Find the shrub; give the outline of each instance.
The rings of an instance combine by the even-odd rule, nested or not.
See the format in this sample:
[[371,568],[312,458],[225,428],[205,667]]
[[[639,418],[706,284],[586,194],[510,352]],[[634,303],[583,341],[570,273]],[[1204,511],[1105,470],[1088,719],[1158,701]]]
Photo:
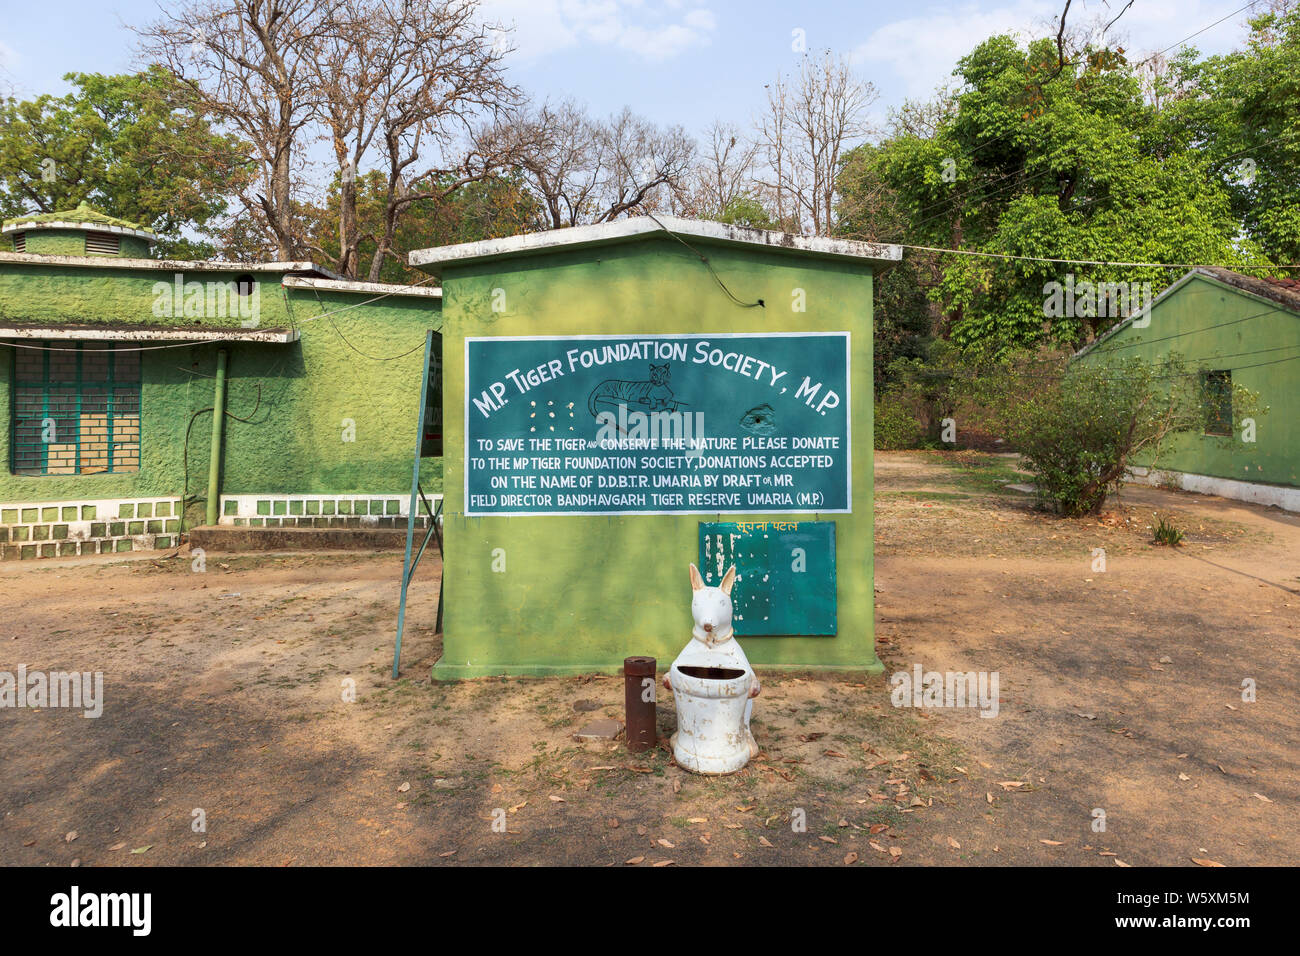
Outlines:
[[904,390],[889,390],[875,402],[874,419],[874,447],[878,450],[897,450],[921,447],[927,431],[915,412],[914,404]]
[[[998,376],[999,414],[1007,438],[1021,451],[1026,467],[1033,473],[1040,498],[1067,517],[1099,513],[1109,494],[1118,487],[1135,456],[1141,454],[1154,469],[1162,449],[1175,434],[1203,432],[1207,397],[1204,377],[1188,370],[1176,355],[1164,361],[1152,364],[1136,358],[1105,362],[1070,364],[1064,371],[1053,374],[1022,362],[1005,367]],[[1232,395],[1234,418],[1257,413],[1254,394],[1238,386]]]
[[1157,516],[1157,522],[1153,529],[1153,543],[1158,545],[1175,547],[1180,545],[1184,537],[1185,532],[1175,527],[1172,522],[1161,516]]

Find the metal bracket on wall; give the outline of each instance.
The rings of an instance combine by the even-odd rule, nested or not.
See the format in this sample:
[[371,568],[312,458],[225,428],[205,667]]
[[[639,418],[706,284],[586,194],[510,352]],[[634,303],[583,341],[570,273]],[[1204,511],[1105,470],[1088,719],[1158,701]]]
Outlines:
[[[443,557],[441,526],[443,511],[443,499],[439,500],[436,512],[432,507],[420,484],[421,453],[425,437],[426,415],[430,371],[434,358],[436,332],[429,330],[427,334],[412,482],[408,514],[408,522],[392,674],[394,680],[398,677],[408,589],[422,556],[431,537],[436,540],[441,561]],[[430,522],[429,528],[413,557],[415,522],[421,502]],[[436,621],[436,632],[441,632],[443,621],[443,573],[440,569],[439,600]]]

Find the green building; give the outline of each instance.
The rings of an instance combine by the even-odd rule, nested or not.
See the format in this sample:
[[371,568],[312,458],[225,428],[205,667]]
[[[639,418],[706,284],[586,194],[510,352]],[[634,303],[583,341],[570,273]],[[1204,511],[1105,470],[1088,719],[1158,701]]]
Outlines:
[[249,263],[168,261],[149,257],[150,232],[85,209],[4,222],[0,231],[0,549],[5,559],[127,551],[175,545],[182,530],[211,522],[248,527],[406,527],[419,407],[427,330],[440,329],[444,456],[422,461],[424,490],[444,493],[445,645],[438,676],[612,671],[631,653],[673,657],[690,635],[688,561],[698,564],[710,583],[736,563],[736,631],[756,667],[879,672],[873,626],[871,301],[875,273],[899,260],[899,248],[651,217],[431,250],[411,256],[431,279],[410,287],[347,281],[310,262]]
[[899,260],[898,247],[781,234],[663,217],[637,219],[414,252],[410,263],[440,277],[443,292],[445,648],[434,675],[453,678],[493,674],[550,674],[616,670],[628,654],[654,655],[666,664],[691,637],[689,561],[716,585],[728,563],[737,563],[736,632],[755,667],[880,672],[873,636],[872,391],[872,291],[875,272]]
[[[440,325],[441,293],[431,286],[397,286],[347,281],[311,262],[232,263],[149,259],[152,233],[82,206],[78,210],[6,220],[0,230],[0,551],[5,559],[126,551],[172,546],[182,528],[213,521],[257,527],[333,526],[404,527],[427,329]],[[438,461],[426,465],[436,486]]]
[[1176,353],[1220,386],[1217,392],[1228,395],[1232,386],[1241,385],[1258,394],[1261,405],[1269,410],[1256,421],[1231,422],[1230,409],[1208,409],[1204,434],[1178,436],[1157,463],[1158,472],[1142,466],[1132,469],[1134,479],[1151,483],[1174,481],[1183,489],[1300,510],[1300,281],[1252,278],[1218,267],[1199,267],[1187,273],[1152,302],[1149,311],[1135,313],[1077,354],[1076,361],[1099,361],[1132,355],[1156,363]]

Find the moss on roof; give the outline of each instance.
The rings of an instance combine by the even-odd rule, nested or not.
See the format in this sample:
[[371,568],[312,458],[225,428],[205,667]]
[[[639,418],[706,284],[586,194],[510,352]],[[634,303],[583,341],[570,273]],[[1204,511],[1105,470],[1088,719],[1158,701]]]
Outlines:
[[1248,276],[1220,267],[1202,266],[1195,270],[1241,290],[1272,300],[1294,312],[1300,313],[1300,282],[1294,279],[1259,278]]
[[4,226],[21,224],[38,226],[53,223],[69,223],[88,226],[111,226],[143,232],[153,235],[152,231],[136,223],[110,216],[95,209],[83,201],[76,209],[15,217],[4,221]]

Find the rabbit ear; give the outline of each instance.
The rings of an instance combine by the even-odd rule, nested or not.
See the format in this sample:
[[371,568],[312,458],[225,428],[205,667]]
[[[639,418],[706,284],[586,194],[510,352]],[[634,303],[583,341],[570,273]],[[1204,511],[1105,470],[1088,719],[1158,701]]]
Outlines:
[[728,595],[730,595],[736,576],[735,568],[733,564],[726,572],[720,584],[720,589]]
[[693,591],[698,591],[703,589],[705,585],[700,573],[695,565],[692,562],[689,566],[690,570],[690,578]]

